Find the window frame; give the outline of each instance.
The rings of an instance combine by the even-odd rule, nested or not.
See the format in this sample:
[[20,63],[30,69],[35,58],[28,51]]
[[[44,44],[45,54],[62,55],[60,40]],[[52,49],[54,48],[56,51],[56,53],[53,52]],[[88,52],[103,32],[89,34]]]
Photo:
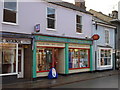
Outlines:
[[[99,48],[99,52],[98,50],[99,54],[98,61],[98,65],[99,67],[108,67],[113,65],[113,58],[112,60],[113,56],[112,57],[113,50],[110,48]],[[111,65],[104,65],[102,66],[101,63],[101,57],[102,59],[101,54],[101,50],[110,50],[111,52],[111,58],[110,56],[111,60]],[[104,56],[104,58],[105,58],[105,57]]]
[[[8,22],[4,21],[4,9],[5,9],[7,8],[4,8],[5,5],[4,4],[5,0],[3,0],[3,5],[2,12],[3,10],[2,19],[2,24],[11,25],[18,25],[18,0],[16,0],[16,12],[15,10],[16,14],[16,23],[10,22]],[[13,11],[11,9],[7,9],[8,10],[9,10]]]
[[[76,19],[76,24],[75,25],[76,29],[76,33],[79,34],[83,34],[83,32],[82,27],[83,29],[82,20],[82,16],[77,14],[75,18],[76,18],[75,21]],[[77,32],[77,25],[80,25],[81,27],[81,32]],[[77,16],[81,17],[80,18],[80,23],[77,23]]]
[[4,76],[13,75],[18,75],[18,43],[7,43],[10,44],[15,44],[16,46],[16,48],[14,48],[16,51],[16,71],[12,73],[10,73],[0,74],[0,76]]
[[[46,9],[46,30],[51,31],[56,31],[56,25],[57,27],[56,23],[57,25],[56,20],[56,16],[57,18],[56,12],[56,8],[49,6],[47,6]],[[55,11],[55,18],[54,19],[47,17],[48,13],[48,8],[54,9]],[[51,28],[48,28],[48,18],[54,20],[55,23],[54,27],[55,25],[55,29]]]
[[[105,29],[105,44],[108,45],[110,44],[110,33],[109,29]],[[108,36],[106,36],[106,30],[108,33],[107,32]],[[107,40],[108,38],[108,42],[107,44]],[[106,38],[107,38],[107,39],[106,40]]]

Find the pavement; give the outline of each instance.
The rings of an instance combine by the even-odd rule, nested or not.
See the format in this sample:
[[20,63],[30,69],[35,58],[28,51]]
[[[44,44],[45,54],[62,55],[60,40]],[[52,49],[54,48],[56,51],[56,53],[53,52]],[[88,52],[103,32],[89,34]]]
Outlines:
[[62,85],[69,84],[77,82],[89,80],[97,78],[105,77],[109,76],[116,75],[120,72],[117,70],[111,70],[107,71],[101,71],[97,72],[99,71],[89,72],[79,73],[75,74],[63,75],[58,75],[58,78],[56,79],[51,79],[45,78],[32,81],[22,82],[10,84],[5,84],[1,87],[4,89],[9,88],[27,88],[25,89],[30,88],[49,88]]

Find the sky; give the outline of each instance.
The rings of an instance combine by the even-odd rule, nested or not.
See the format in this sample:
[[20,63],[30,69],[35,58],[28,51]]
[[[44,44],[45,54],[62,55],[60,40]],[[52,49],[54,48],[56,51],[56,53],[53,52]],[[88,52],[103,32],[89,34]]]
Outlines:
[[[107,15],[110,13],[112,13],[113,10],[118,10],[118,3],[120,0],[85,0],[86,2],[86,4],[87,10],[92,9],[103,13]],[[74,0],[62,0],[65,1],[69,2],[74,3]]]

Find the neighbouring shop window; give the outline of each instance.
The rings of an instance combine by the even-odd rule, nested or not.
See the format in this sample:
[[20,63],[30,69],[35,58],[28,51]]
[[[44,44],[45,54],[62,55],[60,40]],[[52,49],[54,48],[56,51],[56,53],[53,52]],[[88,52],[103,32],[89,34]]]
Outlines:
[[50,70],[50,69],[52,66],[52,48],[37,48],[37,71],[46,71]]
[[69,49],[69,67],[70,69],[75,68],[88,68],[89,66],[89,50],[79,49]]
[[109,44],[109,31],[107,30],[105,30],[105,43],[108,44]]
[[51,29],[55,29],[55,9],[51,8],[48,7],[47,10],[47,28]]
[[13,1],[5,0],[4,0],[4,4],[3,15],[3,22],[16,23],[17,23],[17,0],[11,0]]
[[112,61],[111,54],[111,50],[109,49],[101,49],[100,52],[100,66],[111,65],[111,59]]
[[2,60],[0,60],[0,61],[2,64],[2,73],[0,74],[4,74],[15,73],[16,71],[16,44],[15,44],[1,43],[0,46],[1,50],[0,48],[1,51],[0,51],[2,54]]
[[76,32],[81,33],[82,33],[82,16],[76,15]]

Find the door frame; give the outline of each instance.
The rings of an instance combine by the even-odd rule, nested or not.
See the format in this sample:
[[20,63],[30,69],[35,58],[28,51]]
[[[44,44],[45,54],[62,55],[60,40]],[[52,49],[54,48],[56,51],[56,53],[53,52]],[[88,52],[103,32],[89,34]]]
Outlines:
[[[21,50],[21,72],[18,71],[18,76],[16,77],[21,78],[25,77],[24,76],[24,48],[18,48],[18,50]],[[18,67],[19,67],[19,66],[18,65]],[[18,68],[18,70],[19,70],[19,69]]]

